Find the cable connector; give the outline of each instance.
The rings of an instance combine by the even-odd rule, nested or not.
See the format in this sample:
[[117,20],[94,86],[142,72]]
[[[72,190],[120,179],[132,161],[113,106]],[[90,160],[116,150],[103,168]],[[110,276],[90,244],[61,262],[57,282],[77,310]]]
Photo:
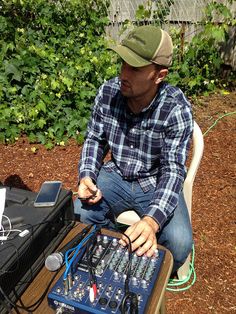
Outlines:
[[95,296],[93,287],[90,287],[89,292],[89,299],[91,303],[93,303],[95,299]]
[[89,298],[91,303],[93,303],[97,295],[97,287],[96,283],[91,283],[90,285],[89,294]]
[[98,297],[97,296],[97,287],[96,283],[93,283],[92,287],[94,292],[94,298]]

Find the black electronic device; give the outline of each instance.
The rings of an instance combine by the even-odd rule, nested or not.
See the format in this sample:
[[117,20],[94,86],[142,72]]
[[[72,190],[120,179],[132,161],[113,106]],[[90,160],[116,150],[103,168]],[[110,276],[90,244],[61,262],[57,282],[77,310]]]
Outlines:
[[[93,313],[97,314],[112,313],[121,313],[121,309],[126,313],[138,313],[143,314],[147,309],[165,257],[165,251],[161,249],[156,251],[154,255],[150,258],[144,255],[140,257],[133,253],[129,253],[128,249],[120,245],[118,238],[105,235],[97,235],[97,239],[90,251],[91,262],[96,279],[96,291],[95,295],[91,295],[91,279],[88,272],[88,264],[90,264],[86,253],[82,252],[82,256],[77,261],[75,258],[75,265],[71,265],[71,272],[67,269],[52,288],[48,295],[48,304],[59,313],[76,313],[84,314]],[[123,303],[127,295],[125,286],[130,259],[131,254],[131,269],[129,281],[129,290],[137,299],[137,311],[131,312],[131,303],[128,299],[127,305]],[[66,276],[68,270],[68,276]]]
[[[21,295],[44,265],[45,257],[54,251],[73,226],[74,222],[72,191],[61,190],[58,200],[55,206],[51,207],[35,207],[34,203],[37,193],[25,190],[14,188],[6,187],[6,204],[4,214],[14,221],[20,217],[20,225],[16,228],[22,230],[22,233],[10,233],[7,240],[0,243],[0,287],[4,292],[14,303],[17,300],[14,291],[17,295]],[[7,313],[4,308],[0,303],[0,313]],[[4,296],[0,293],[0,301],[4,300]]]
[[61,181],[45,181],[41,186],[39,193],[38,193],[34,203],[35,208],[36,207],[47,207],[54,206],[56,203],[61,189],[62,183]]

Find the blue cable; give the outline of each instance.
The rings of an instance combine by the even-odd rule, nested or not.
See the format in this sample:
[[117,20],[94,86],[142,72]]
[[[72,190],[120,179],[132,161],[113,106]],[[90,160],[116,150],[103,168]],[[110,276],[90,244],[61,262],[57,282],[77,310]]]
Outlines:
[[[88,240],[92,237],[97,229],[97,228],[96,224],[93,228],[94,228],[89,235],[84,238],[77,246],[73,248],[68,250],[65,255],[65,259],[66,269],[63,276],[63,279],[66,279],[67,276],[73,263],[82,247],[83,247]],[[68,262],[69,258],[69,255],[74,251],[75,251],[72,258]]]

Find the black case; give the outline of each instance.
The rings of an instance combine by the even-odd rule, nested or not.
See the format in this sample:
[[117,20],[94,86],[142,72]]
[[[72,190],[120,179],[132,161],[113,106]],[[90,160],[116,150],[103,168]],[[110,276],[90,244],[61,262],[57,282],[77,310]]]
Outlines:
[[[71,191],[61,190],[57,203],[54,207],[46,207],[36,208],[33,204],[37,194],[30,191],[6,187],[6,204],[4,214],[11,218],[20,217],[24,221],[19,225],[15,227],[22,230],[29,229],[29,234],[22,238],[15,232],[14,236],[10,235],[10,240],[0,242],[0,287],[4,292],[14,303],[17,299],[13,290],[20,296],[38,273],[44,264],[46,257],[53,252],[73,226],[74,220],[72,193]],[[0,301],[5,299],[0,290]],[[5,313],[4,308],[0,306],[0,313]]]

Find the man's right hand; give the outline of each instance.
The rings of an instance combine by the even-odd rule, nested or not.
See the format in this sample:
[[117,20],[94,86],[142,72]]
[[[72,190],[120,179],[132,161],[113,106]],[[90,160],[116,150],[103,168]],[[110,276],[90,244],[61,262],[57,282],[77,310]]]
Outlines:
[[90,177],[86,177],[82,179],[81,180],[78,189],[78,198],[82,201],[92,205],[99,201],[102,197],[102,193],[101,192],[93,182],[91,178]]

